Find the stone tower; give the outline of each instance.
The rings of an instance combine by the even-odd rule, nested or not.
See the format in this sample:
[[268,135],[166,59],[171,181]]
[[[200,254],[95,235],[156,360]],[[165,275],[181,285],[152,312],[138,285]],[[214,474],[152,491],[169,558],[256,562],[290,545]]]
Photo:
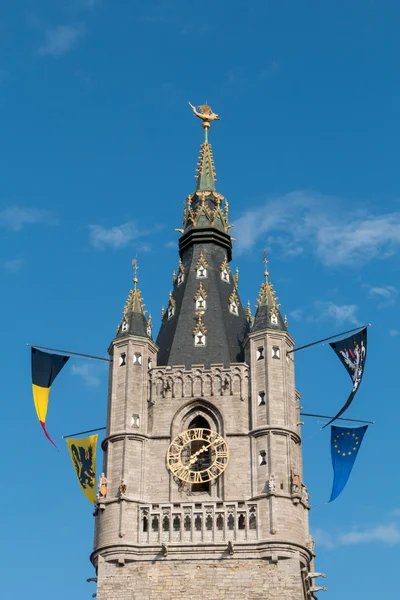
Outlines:
[[266,269],[253,319],[249,306],[244,311],[238,294],[238,274],[231,273],[232,239],[229,234],[228,203],[216,190],[214,165],[208,134],[210,122],[218,118],[206,105],[194,113],[201,118],[206,138],[200,149],[196,190],[186,200],[179,247],[180,261],[156,343],[151,337],[151,318],[146,318],[135,266],[134,286],[129,295],[122,321],[109,348],[110,357],[107,432],[103,445],[107,492],[97,499],[94,549],[91,558],[97,572],[97,600],[254,600],[300,600],[312,598],[318,589],[313,571],[313,543],[308,530],[308,497],[302,474],[299,394],[295,389],[293,344]]

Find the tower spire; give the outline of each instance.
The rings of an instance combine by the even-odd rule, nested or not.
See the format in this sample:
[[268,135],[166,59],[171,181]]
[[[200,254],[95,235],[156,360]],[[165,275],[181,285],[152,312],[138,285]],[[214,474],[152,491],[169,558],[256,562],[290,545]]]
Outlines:
[[216,191],[216,180],[214,162],[211,146],[208,140],[208,131],[213,121],[221,119],[207,104],[199,106],[198,110],[189,102],[195,116],[201,119],[204,132],[204,141],[201,145],[196,177],[197,181],[195,191],[186,198],[184,212],[183,227],[176,230],[183,234],[179,242],[181,257],[183,249],[197,241],[212,241],[226,248],[229,262],[231,259],[232,239],[228,232],[233,225],[229,225],[228,214],[228,203],[224,197]]
[[133,289],[130,290],[123,312],[123,316],[117,330],[117,336],[128,334],[151,337],[151,318],[147,319],[146,314],[145,305],[142,298],[140,289],[138,287],[138,261],[136,256],[132,261],[133,273]]
[[254,325],[252,331],[267,329],[271,328],[275,329],[286,330],[286,325],[280,313],[279,309],[280,305],[273,286],[269,279],[268,262],[266,250],[265,249],[263,254],[264,274],[264,280],[260,288],[256,306],[257,310],[254,320]]
[[216,177],[211,145],[209,144],[208,137],[208,131],[211,125],[211,122],[215,120],[220,120],[218,114],[214,113],[211,108],[207,103],[198,107],[198,111],[189,101],[189,104],[193,110],[193,114],[202,120],[202,126],[204,130],[204,141],[201,147],[196,178],[197,178],[196,192],[202,191],[215,192],[216,190],[215,185]]
[[208,191],[215,192],[216,188],[215,184],[216,180],[216,175],[211,144],[208,143],[208,130],[205,128],[205,141],[201,146],[199,159],[196,178],[197,179],[196,192]]
[[215,190],[215,169],[208,134],[211,124],[220,117],[206,104],[197,108],[189,103],[195,116],[200,119],[204,133],[204,140],[201,147],[197,173],[197,185],[195,191],[186,198],[183,225],[179,242],[179,250],[181,261],[178,276],[174,278],[174,287],[168,303],[157,339],[158,353],[158,365],[166,365],[221,364],[227,365],[244,360],[244,340],[249,330],[249,324],[238,294],[238,275],[233,275],[229,267],[232,256],[232,239],[229,232],[231,226],[228,221],[229,211],[228,201]]

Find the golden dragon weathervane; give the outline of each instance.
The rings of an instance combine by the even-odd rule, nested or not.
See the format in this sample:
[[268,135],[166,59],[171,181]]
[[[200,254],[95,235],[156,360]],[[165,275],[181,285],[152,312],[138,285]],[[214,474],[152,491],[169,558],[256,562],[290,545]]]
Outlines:
[[220,120],[220,116],[212,111],[211,107],[206,104],[198,107],[199,111],[189,101],[189,106],[193,109],[193,114],[202,120],[202,127],[207,131],[210,127],[211,122],[215,120]]

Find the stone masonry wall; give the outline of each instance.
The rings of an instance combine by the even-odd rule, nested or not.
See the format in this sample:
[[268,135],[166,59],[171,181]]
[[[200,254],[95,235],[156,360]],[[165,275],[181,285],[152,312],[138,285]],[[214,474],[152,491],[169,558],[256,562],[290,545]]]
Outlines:
[[299,562],[294,558],[273,562],[266,560],[237,560],[233,558],[228,559],[204,561],[165,561],[161,559],[150,563],[128,563],[124,565],[102,561],[99,565],[99,579],[101,583],[97,592],[97,600],[186,600],[304,600],[303,585]]

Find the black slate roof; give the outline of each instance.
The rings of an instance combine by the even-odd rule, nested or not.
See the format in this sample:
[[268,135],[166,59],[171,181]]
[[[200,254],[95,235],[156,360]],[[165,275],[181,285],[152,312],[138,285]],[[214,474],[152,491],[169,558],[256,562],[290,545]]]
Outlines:
[[[233,274],[229,272],[229,284],[221,279],[221,265],[228,260],[229,249],[212,241],[196,242],[194,238],[190,244],[186,243],[181,255],[184,272],[183,283],[175,282],[172,298],[175,312],[171,317],[166,310],[156,342],[159,347],[158,365],[184,365],[188,368],[200,363],[207,367],[216,363],[222,363],[227,367],[233,362],[244,362],[244,353],[243,344],[249,329],[247,318],[239,299]],[[195,347],[193,332],[198,320],[194,297],[201,284],[207,295],[207,306],[201,319],[207,330],[205,347]],[[207,278],[197,279],[197,265],[201,252],[207,264]],[[235,291],[237,295],[237,316],[229,311],[230,299]]]

